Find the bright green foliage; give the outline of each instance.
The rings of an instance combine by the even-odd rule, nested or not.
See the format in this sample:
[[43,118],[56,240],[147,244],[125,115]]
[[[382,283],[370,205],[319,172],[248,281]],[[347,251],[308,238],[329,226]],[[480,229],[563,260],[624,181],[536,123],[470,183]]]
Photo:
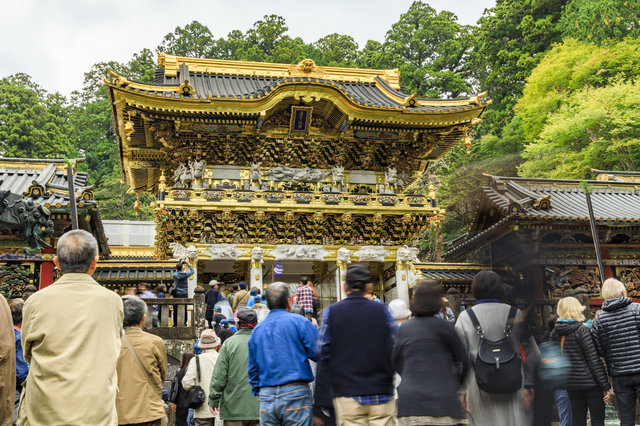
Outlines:
[[492,107],[485,115],[482,131],[499,135],[502,127],[512,115],[515,103],[525,86],[525,80],[536,66],[543,55],[554,43],[561,41],[559,25],[563,9],[568,0],[497,0],[494,8],[485,11],[485,15],[478,21],[479,27],[476,45],[477,53],[474,57],[476,62],[475,66],[482,90],[488,90],[491,98],[494,102]]
[[627,36],[638,36],[640,29],[640,2],[636,0],[573,0],[567,5],[561,23],[563,38],[573,38],[585,41],[589,41],[600,44],[609,39],[621,40]]
[[554,47],[545,57],[532,73],[528,80],[528,84],[517,106],[518,116],[523,119],[524,143],[533,142],[540,134],[549,114],[555,111],[575,92],[589,86],[600,87],[607,85],[615,78],[629,78],[640,75],[640,56],[637,52],[640,48],[640,39],[628,39],[622,42],[596,46],[592,43],[575,41],[570,39]]
[[39,86],[31,81],[30,77],[25,74],[17,74],[0,80],[0,155],[7,157],[58,158],[76,156],[77,152],[71,143],[70,139],[72,128],[69,122],[70,110],[66,98],[58,93],[49,94]]
[[520,173],[525,176],[534,177],[569,178],[589,178],[591,168],[614,170],[637,170],[640,165],[640,111],[637,107],[640,103],[640,79],[626,82],[621,79],[612,84],[597,88],[587,87],[567,99],[557,112],[551,115],[540,136],[535,142],[527,146],[523,155],[528,161],[521,166]]
[[457,18],[453,13],[446,11],[438,12],[427,4],[416,0],[407,12],[401,16],[400,21],[394,24],[387,34],[384,49],[387,62],[400,69],[402,82],[411,93],[417,92],[419,96],[432,98],[445,96],[454,97],[467,93],[471,90],[468,82],[469,72],[467,65],[468,55],[472,48],[473,40],[471,27],[458,24]]

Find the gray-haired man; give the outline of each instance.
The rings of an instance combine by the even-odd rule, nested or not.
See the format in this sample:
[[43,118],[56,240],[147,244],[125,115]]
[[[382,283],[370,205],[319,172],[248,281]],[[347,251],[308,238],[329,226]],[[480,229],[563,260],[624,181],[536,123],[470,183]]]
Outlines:
[[58,424],[83,426],[88,424],[110,426],[117,424],[115,399],[117,386],[116,364],[120,350],[120,343],[123,315],[122,301],[118,295],[104,288],[92,279],[98,259],[98,244],[91,234],[82,230],[74,230],[65,234],[59,239],[54,263],[64,275],[49,287],[35,293],[26,301],[23,309],[22,340],[24,355],[32,373],[28,375],[20,404],[17,424],[33,426]]
[[[119,425],[137,425],[160,426],[165,416],[164,404],[161,398],[162,390],[162,382],[166,379],[167,367],[167,358],[164,343],[160,337],[147,333],[142,330],[146,320],[147,305],[141,298],[132,298],[124,302],[124,325],[126,332],[122,339],[122,348],[117,362],[118,384],[119,390],[116,401]],[[145,374],[138,363],[142,364]],[[149,384],[147,377],[151,380]]]

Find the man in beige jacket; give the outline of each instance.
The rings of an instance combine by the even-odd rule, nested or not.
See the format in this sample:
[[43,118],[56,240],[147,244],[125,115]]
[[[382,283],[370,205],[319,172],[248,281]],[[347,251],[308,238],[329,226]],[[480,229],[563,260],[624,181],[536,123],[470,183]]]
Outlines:
[[[133,298],[124,301],[124,326],[126,330],[117,364],[118,382],[118,391],[116,403],[119,425],[131,425],[142,424],[150,426],[161,426],[161,420],[165,417],[164,404],[161,398],[162,384],[166,377],[167,369],[167,359],[166,350],[162,338],[147,333],[142,330],[146,320],[147,305],[141,298]],[[153,388],[149,383],[126,343],[125,338],[128,340],[153,383]]]
[[74,230],[63,235],[58,242],[54,263],[64,275],[52,285],[32,295],[25,303],[23,310],[22,341],[25,361],[30,364],[30,371],[23,390],[18,413],[17,425],[22,426],[76,425],[111,426],[117,425],[116,404],[116,363],[119,355],[123,315],[122,301],[118,295],[102,287],[92,279],[98,259],[98,246],[93,236],[84,230]]
[[15,341],[12,324],[13,323],[9,306],[5,298],[0,293],[0,426],[10,426],[12,422],[11,408],[12,402],[16,392],[16,370]]

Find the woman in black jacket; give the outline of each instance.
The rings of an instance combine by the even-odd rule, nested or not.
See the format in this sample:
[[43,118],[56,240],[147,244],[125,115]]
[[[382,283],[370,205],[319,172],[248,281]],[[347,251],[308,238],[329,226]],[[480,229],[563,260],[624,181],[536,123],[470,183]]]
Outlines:
[[415,317],[402,324],[397,335],[392,357],[394,370],[401,376],[402,380],[398,388],[398,426],[419,425],[456,425],[464,423],[465,414],[458,396],[458,391],[466,376],[468,369],[468,357],[462,341],[455,330],[453,324],[443,321],[436,316],[441,307],[442,288],[436,281],[423,281],[416,286],[410,305]]
[[563,356],[568,357],[571,363],[571,367],[564,380],[564,386],[568,393],[572,411],[573,421],[573,426],[586,426],[587,408],[590,414],[592,426],[604,426],[605,412],[605,404],[610,398],[610,387],[604,366],[596,351],[591,332],[587,326],[582,324],[584,307],[574,297],[565,297],[558,302],[558,314],[559,318],[551,334],[551,340],[560,343]]

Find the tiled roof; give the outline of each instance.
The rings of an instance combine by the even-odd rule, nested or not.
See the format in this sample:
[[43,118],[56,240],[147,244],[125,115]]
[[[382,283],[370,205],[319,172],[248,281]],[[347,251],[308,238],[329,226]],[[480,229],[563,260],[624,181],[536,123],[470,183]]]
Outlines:
[[[0,158],[0,190],[10,190],[13,194],[27,195],[34,184],[43,188],[39,197],[32,197],[35,203],[48,208],[65,208],[69,205],[68,183],[62,160],[5,158]],[[91,190],[93,186],[87,186],[87,173],[76,172],[74,178],[76,197],[80,197],[84,190]],[[83,203],[88,205],[95,204],[94,200],[83,199]]]
[[[381,78],[375,76],[375,83],[363,82],[348,82],[309,77],[270,77],[220,74],[189,71],[188,66],[182,65],[176,77],[165,77],[161,69],[157,70],[155,84],[148,83],[132,82],[143,84],[152,90],[137,89],[134,84],[126,89],[131,91],[161,98],[172,99],[188,98],[195,101],[203,99],[258,99],[264,97],[279,86],[290,84],[308,83],[326,86],[331,86],[341,92],[357,104],[368,107],[403,110],[403,105],[397,100],[410,97],[410,95],[393,88]],[[443,113],[471,110],[478,107],[471,105],[447,105],[434,104],[406,108],[412,111],[426,113],[432,112]],[[188,96],[176,90],[166,90],[170,87],[175,88],[183,84],[186,79],[194,89],[195,93]],[[440,100],[418,99],[418,101],[440,103],[447,101]],[[471,98],[460,98],[451,101],[465,101]],[[387,95],[385,91],[389,92],[398,98],[395,99]]]
[[[505,214],[519,219],[537,219],[552,220],[585,221],[589,220],[589,216],[584,189],[580,185],[581,181],[575,180],[562,180],[510,178],[491,176],[491,186],[482,187],[483,194],[498,208]],[[628,221],[632,222],[640,221],[640,188],[626,182],[618,182],[586,181],[592,188],[591,197],[595,219],[599,222]]]
[[[524,220],[564,222],[583,222],[590,221],[585,192],[581,185],[584,181],[574,180],[503,177],[486,175],[489,179],[489,185],[481,188],[482,194],[475,220],[469,233],[448,243],[450,250],[443,255],[447,257],[463,248],[481,240],[494,237],[504,231],[498,230],[510,220]],[[640,223],[640,186],[633,182],[588,180],[586,184],[590,187],[594,217],[597,223]],[[484,213],[496,208],[503,215],[496,215],[492,223],[487,226]]]
[[175,266],[149,265],[144,265],[136,264],[129,266],[103,266],[99,264],[94,274],[93,278],[98,282],[111,283],[115,283],[161,281],[165,281],[172,282],[175,270]]
[[460,269],[451,270],[443,269],[420,269],[423,275],[424,279],[431,280],[446,282],[471,282],[480,269],[466,269],[468,270]]

